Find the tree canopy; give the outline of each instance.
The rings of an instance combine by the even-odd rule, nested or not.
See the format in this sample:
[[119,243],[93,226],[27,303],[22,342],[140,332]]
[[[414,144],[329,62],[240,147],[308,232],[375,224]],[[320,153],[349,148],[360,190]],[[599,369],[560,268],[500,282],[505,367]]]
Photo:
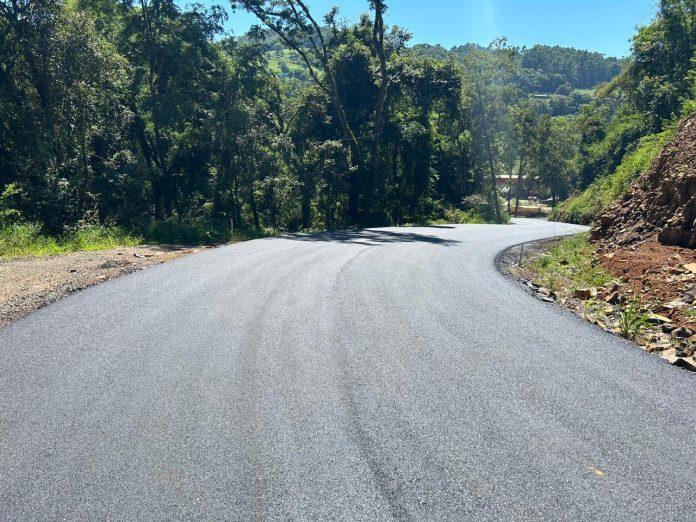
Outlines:
[[[337,9],[315,14],[303,0],[232,0],[232,7],[254,13],[260,25],[238,39],[223,34],[224,9],[194,4],[185,8],[173,0],[0,0],[0,226],[19,221],[37,223],[45,232],[54,234],[87,224],[104,223],[139,231],[194,229],[220,239],[239,229],[287,231],[469,219],[504,221],[506,208],[500,197],[512,198],[512,183],[555,201],[565,196],[578,178],[576,154],[585,154],[603,132],[610,109],[589,109],[593,93],[583,90],[610,79],[626,65],[621,61],[585,51],[546,46],[518,49],[500,39],[489,46],[464,45],[447,51],[437,46],[408,46],[410,35],[401,28],[388,26],[388,2],[366,0],[365,13],[355,24],[340,23]],[[666,115],[684,92],[656,90],[640,71],[659,66],[653,77],[689,74],[681,54],[690,44],[686,35],[669,50],[651,50],[647,32],[636,38],[636,60],[620,78],[636,87],[635,104],[646,107],[657,98]],[[663,29],[676,25],[668,9],[661,16]],[[661,53],[668,53],[670,69],[657,64],[666,58]]]

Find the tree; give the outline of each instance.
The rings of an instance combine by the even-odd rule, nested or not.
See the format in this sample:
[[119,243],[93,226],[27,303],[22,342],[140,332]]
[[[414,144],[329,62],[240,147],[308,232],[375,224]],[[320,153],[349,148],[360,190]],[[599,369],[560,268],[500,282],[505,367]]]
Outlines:
[[[524,188],[525,173],[529,178],[528,165],[533,154],[532,148],[534,143],[535,133],[537,132],[538,116],[536,112],[529,104],[515,106],[510,108],[510,124],[513,130],[513,139],[518,145],[518,175],[515,193],[515,204],[514,215],[517,216],[519,210],[520,196]],[[510,207],[511,194],[508,193],[508,210]]]

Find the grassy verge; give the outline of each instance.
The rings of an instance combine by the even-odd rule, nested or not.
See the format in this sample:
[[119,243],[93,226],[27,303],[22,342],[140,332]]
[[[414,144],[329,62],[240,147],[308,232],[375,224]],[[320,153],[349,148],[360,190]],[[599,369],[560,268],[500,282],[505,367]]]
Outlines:
[[142,238],[127,233],[122,229],[116,227],[96,226],[83,227],[66,233],[59,237],[48,236],[41,234],[40,229],[37,225],[29,224],[15,224],[0,229],[0,258],[53,255],[64,253],[89,250],[101,250],[123,246],[133,246],[142,243]]
[[258,230],[250,229],[237,229],[230,231],[229,227],[198,226],[172,221],[162,221],[151,224],[144,234],[146,241],[152,243],[198,245],[222,244],[223,243],[243,241],[265,237],[272,235],[274,231],[263,229]]
[[[132,233],[122,228],[99,225],[91,225],[71,230],[57,237],[42,234],[40,225],[23,223],[0,227],[0,259],[55,255],[80,251],[95,251],[142,244],[211,245],[243,241],[265,237],[279,233],[269,229],[236,229],[232,232],[228,226],[199,225],[169,220],[152,223],[138,233]],[[480,210],[475,208],[465,210],[449,208],[438,211],[439,219],[430,220],[423,224],[479,224],[496,222]],[[509,221],[509,216],[504,213],[504,222]]]
[[0,259],[27,257],[48,256],[80,251],[96,251],[128,246],[136,246],[144,243],[153,244],[172,244],[201,245],[243,241],[269,236],[270,232],[265,230],[237,230],[233,232],[229,230],[199,227],[171,222],[160,222],[152,225],[142,234],[133,234],[119,227],[92,225],[75,229],[56,237],[42,234],[39,226],[34,224],[15,224],[0,228]]
[[605,285],[613,280],[613,276],[600,267],[595,248],[588,240],[588,234],[584,233],[562,240],[551,248],[548,252],[534,260],[529,267],[536,275],[539,284],[555,292],[564,289],[574,290],[579,288],[598,287]]

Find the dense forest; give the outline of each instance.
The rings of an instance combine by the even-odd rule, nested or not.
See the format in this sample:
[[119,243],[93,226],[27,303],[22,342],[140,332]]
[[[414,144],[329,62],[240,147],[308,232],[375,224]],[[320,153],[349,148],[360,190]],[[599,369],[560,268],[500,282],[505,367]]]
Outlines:
[[447,50],[437,46],[409,46],[410,35],[401,28],[387,26],[388,4],[379,0],[365,2],[365,14],[352,26],[339,21],[338,10],[313,14],[301,0],[234,0],[230,16],[242,8],[256,15],[260,25],[237,39],[223,33],[226,8],[183,7],[171,0],[0,0],[0,228],[27,222],[53,235],[89,225],[121,227],[158,240],[226,240],[237,230],[290,231],[439,221],[505,221],[518,205],[522,186],[554,204],[612,172],[645,134],[662,133],[665,123],[678,116],[692,89],[694,1],[661,0],[657,22],[637,33],[631,60],[610,59],[596,53],[543,45],[519,49],[500,39],[485,47],[469,44]]

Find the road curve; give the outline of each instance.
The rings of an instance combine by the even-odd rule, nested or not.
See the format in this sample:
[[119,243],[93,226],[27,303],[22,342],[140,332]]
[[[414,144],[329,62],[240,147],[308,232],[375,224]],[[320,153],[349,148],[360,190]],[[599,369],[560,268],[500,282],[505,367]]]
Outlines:
[[696,497],[696,382],[695,377],[594,328],[556,306],[536,300],[495,270],[494,258],[505,246],[576,231],[578,227],[521,219],[510,226],[479,225],[381,229],[272,238],[209,250],[82,291],[0,330],[0,520],[55,519],[460,519],[684,520],[693,516]]

